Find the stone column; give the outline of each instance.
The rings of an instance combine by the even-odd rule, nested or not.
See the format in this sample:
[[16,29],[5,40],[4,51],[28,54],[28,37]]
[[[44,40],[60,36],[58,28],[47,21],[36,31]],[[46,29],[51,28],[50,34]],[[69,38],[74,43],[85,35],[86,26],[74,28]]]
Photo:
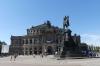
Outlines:
[[34,46],[32,46],[32,54],[34,54]]
[[30,39],[28,37],[28,44],[30,44]]
[[44,38],[42,36],[42,43],[44,43]]
[[41,47],[37,47],[37,53],[39,56],[39,48]]
[[54,53],[56,50],[56,46],[54,45],[51,47],[54,49],[52,49]]
[[39,45],[39,38],[37,38],[37,42]]
[[42,39],[44,43],[45,41],[45,37],[41,37],[44,39]]
[[27,52],[29,56],[30,50],[29,46],[28,48],[28,52]]
[[24,56],[26,53],[24,48],[24,50]]
[[34,38],[32,38],[32,44],[34,44]]
[[24,44],[26,44],[26,40],[24,38]]
[[47,46],[44,46],[44,52],[47,52]]
[[21,41],[21,44],[25,44],[23,38]]
[[24,48],[23,47],[24,50],[23,51],[25,56],[25,53],[26,49]]

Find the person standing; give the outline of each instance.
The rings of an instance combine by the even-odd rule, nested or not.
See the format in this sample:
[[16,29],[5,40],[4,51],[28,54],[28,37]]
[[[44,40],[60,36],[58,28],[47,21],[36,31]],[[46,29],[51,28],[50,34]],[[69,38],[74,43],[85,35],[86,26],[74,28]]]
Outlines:
[[34,59],[35,58],[35,54],[33,54]]
[[43,52],[41,56],[42,56],[43,59]]
[[11,62],[12,60],[12,54],[10,60]]
[[47,53],[45,53],[45,57],[47,57]]
[[42,55],[43,54],[40,54],[40,58]]

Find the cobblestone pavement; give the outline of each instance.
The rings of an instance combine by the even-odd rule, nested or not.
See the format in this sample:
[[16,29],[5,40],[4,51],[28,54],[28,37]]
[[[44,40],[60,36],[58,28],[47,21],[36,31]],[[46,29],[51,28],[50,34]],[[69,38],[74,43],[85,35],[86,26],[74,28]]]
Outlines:
[[46,57],[42,58],[38,57],[40,56],[36,56],[36,58],[34,58],[31,56],[21,56],[17,57],[18,58],[14,61],[15,60],[10,61],[10,57],[8,57],[0,58],[0,66],[100,66],[100,58],[94,58],[80,59],[69,59],[63,60],[49,59],[53,56],[49,56],[45,58]]

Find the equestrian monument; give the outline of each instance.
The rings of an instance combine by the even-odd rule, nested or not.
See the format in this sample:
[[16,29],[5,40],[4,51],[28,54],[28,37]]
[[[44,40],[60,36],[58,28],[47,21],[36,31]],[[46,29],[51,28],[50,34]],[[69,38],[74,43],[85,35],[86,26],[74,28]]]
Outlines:
[[[69,23],[69,16],[65,16],[63,22],[63,39],[62,44],[59,45],[59,52],[53,56],[62,58],[73,57],[85,57],[86,56],[82,51],[79,45],[78,44],[77,38],[74,38],[73,40],[71,33],[72,32],[69,28],[68,30],[68,26],[70,26]],[[76,36],[76,35],[77,34],[73,35]]]

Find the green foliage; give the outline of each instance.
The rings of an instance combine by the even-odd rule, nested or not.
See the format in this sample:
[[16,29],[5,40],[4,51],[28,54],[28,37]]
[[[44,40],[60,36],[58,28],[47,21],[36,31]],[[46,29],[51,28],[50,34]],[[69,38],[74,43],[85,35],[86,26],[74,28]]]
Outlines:
[[100,47],[98,46],[96,46],[94,50],[97,52],[99,52]]
[[87,46],[87,43],[83,42],[80,44],[86,44]]

